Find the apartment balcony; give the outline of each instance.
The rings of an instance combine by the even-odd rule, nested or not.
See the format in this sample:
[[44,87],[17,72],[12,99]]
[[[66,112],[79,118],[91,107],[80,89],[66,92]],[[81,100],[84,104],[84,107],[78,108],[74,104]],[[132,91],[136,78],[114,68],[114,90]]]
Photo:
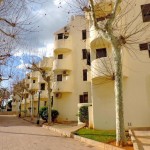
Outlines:
[[38,76],[38,83],[47,83],[45,81],[41,75],[40,73]]
[[27,98],[26,101],[27,104],[30,104],[31,99],[29,98]]
[[71,49],[72,43],[70,38],[66,39],[61,39],[57,40],[59,39],[55,40],[54,45],[54,51],[55,55],[57,53],[63,53],[70,52],[71,51],[70,47]]
[[111,13],[114,6],[114,2],[113,2],[109,0],[102,1],[100,0],[94,0],[95,14],[96,18],[101,18],[98,20],[103,20],[107,19],[109,14]]
[[[103,57],[103,58],[96,59],[92,61],[91,68],[91,77],[92,81],[96,81],[97,83],[97,81],[106,80],[114,80],[114,63],[112,59],[112,58],[107,57]],[[122,71],[123,69],[123,78],[127,78],[128,76],[128,71],[123,65]]]
[[106,39],[103,39],[100,33],[94,29],[94,27],[93,25],[90,29],[90,44],[91,50],[94,49],[99,48],[110,47],[110,42],[105,40]]
[[40,100],[48,100],[48,91],[46,90],[42,90],[40,96]]
[[25,79],[25,83],[28,84],[30,84],[31,80],[32,79]]
[[[48,100],[48,91],[46,90],[42,90],[40,94],[40,101],[44,100]],[[34,96],[34,101],[38,101],[38,95],[39,97],[38,91]]]
[[30,83],[29,88],[29,90],[36,91],[40,88],[39,87],[38,84],[34,83]]
[[16,102],[12,102],[13,107],[14,105],[18,105],[17,104]]
[[52,68],[53,62],[53,58],[51,57],[43,57],[43,60],[39,62],[39,67],[45,70],[50,70]]
[[72,70],[73,66],[72,68],[73,64],[72,63],[72,58],[70,55],[68,56],[63,59],[55,59],[53,63],[53,71],[57,71],[68,70]]
[[71,80],[65,80],[67,81],[63,81],[59,82],[61,81],[53,82],[52,88],[52,92],[57,93],[59,92],[64,93],[69,93],[73,91],[72,83]]
[[36,71],[30,73],[30,78],[33,79],[37,79],[38,77],[38,72]]
[[94,80],[109,79],[111,79],[114,72],[113,64],[112,59],[107,57],[103,57],[103,58],[96,59],[92,61],[91,68],[91,79]]
[[25,100],[23,99],[21,102],[21,104],[25,104]]
[[24,94],[28,94],[28,91],[24,89],[24,93],[23,91]]

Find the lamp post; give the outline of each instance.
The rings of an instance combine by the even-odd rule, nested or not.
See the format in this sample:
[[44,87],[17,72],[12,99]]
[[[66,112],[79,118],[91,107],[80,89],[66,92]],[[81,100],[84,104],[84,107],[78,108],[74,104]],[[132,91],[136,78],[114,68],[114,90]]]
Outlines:
[[38,109],[37,120],[37,124],[41,123],[40,122],[40,111],[39,113],[40,107],[40,95],[42,91],[40,89],[38,92]]

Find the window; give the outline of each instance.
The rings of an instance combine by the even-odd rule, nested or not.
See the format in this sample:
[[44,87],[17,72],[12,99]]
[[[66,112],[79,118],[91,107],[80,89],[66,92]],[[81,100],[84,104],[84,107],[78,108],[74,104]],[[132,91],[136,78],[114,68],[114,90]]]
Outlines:
[[48,105],[47,104],[47,101],[44,101],[44,106]]
[[27,76],[27,79],[30,79],[30,76]]
[[83,95],[84,99],[84,103],[88,103],[88,92],[84,92]]
[[53,107],[53,95],[51,98],[51,107]]
[[90,67],[91,63],[90,52],[87,52],[87,65],[89,65]]
[[29,84],[26,84],[27,88],[29,88]]
[[140,49],[141,51],[144,50],[148,50],[148,43],[141,43],[143,44],[139,44]]
[[85,40],[86,38],[86,30],[82,30],[82,40]]
[[150,43],[141,43],[143,44],[139,44],[139,47],[141,51],[148,50],[149,56],[150,58]]
[[87,69],[84,69],[83,72],[83,81],[87,81]]
[[41,83],[41,87],[40,90],[45,90],[45,83]]
[[80,95],[79,97],[79,101],[80,103],[84,103],[84,99],[83,95]]
[[33,80],[33,84],[34,83],[37,81]]
[[58,74],[60,75],[57,75],[57,81],[62,81],[62,74]]
[[87,50],[86,49],[82,49],[82,57],[83,59],[87,59]]
[[63,54],[58,54],[58,59],[63,59]]
[[24,96],[27,98],[30,96],[27,94]]
[[106,48],[101,48],[103,49],[96,49],[96,58],[108,57],[107,56]]
[[79,95],[79,102],[82,103],[88,103],[88,92],[84,92],[83,95]]
[[61,39],[63,39],[63,33],[59,33],[61,34],[58,34],[58,40]]
[[141,5],[142,14],[143,20],[143,22],[149,22],[150,20],[150,4],[144,4],[146,5]]

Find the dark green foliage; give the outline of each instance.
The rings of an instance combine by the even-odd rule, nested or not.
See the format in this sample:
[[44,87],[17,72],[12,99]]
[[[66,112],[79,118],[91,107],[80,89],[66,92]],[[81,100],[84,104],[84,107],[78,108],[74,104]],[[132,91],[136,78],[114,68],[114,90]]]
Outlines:
[[[40,108],[40,112],[39,112],[42,119],[47,121],[48,117],[48,108],[45,106]],[[52,110],[51,113],[52,121],[53,123],[58,116],[59,114],[60,113],[56,110]]]
[[79,113],[79,117],[80,121],[87,124],[88,125],[89,118],[88,111],[88,106],[82,106],[81,108],[80,106]]

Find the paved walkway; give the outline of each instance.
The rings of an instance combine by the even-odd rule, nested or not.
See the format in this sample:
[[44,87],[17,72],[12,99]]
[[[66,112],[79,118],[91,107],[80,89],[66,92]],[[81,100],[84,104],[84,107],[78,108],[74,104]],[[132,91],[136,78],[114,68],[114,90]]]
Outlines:
[[134,149],[137,150],[150,150],[150,128],[146,128],[148,129],[139,130],[141,129],[134,129],[132,132],[133,136],[132,139],[133,137],[133,141]]
[[21,119],[16,118],[18,117],[12,116],[0,116],[0,150],[60,150],[58,149],[65,150],[97,150],[99,149],[90,145],[84,144],[86,143],[81,143],[72,139],[64,137],[59,136],[57,133],[50,131],[47,130],[40,127],[35,126],[35,125]]
[[[69,137],[72,137],[72,132],[79,130],[79,129],[84,127],[86,125],[84,124],[80,124],[79,126],[77,122],[72,122],[56,123],[52,123],[52,124],[51,126],[47,126],[47,123],[44,122],[46,121],[40,120],[40,126],[41,126],[52,131],[54,131],[60,134],[61,135]],[[26,117],[22,119],[33,123],[36,124],[37,120],[37,118],[33,118],[32,122],[30,117]]]

